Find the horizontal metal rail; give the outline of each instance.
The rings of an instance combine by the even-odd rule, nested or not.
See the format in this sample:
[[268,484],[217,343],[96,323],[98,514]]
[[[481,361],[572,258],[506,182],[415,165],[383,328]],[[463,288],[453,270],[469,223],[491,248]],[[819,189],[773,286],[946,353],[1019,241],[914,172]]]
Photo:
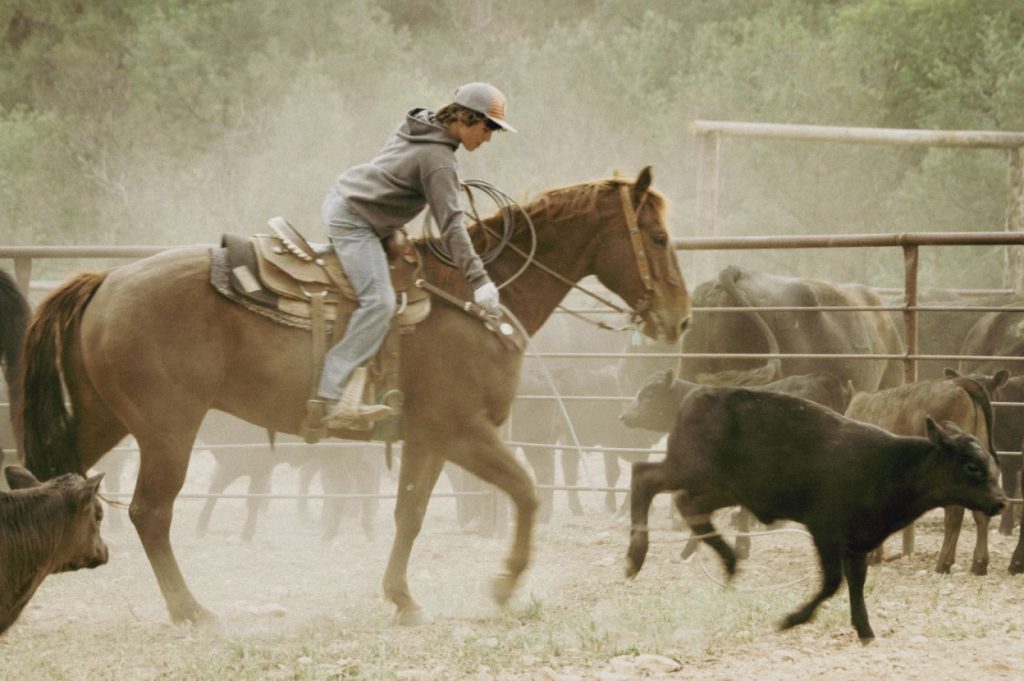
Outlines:
[[813,125],[701,120],[694,120],[689,126],[690,133],[698,135],[717,134],[725,136],[748,137],[802,141],[871,144],[881,144],[893,146],[912,146],[1011,149],[1024,146],[1024,132],[931,130]]
[[707,237],[673,238],[672,243],[677,250],[731,250],[841,248],[933,246],[1004,245],[1024,245],[1024,232],[987,232],[943,233],[929,232],[927,233],[819,235]]
[[[843,234],[837,235],[753,236],[673,239],[673,246],[680,251],[818,248],[872,248],[883,247],[1024,245],[1024,232],[971,232],[964,233]],[[147,257],[178,246],[0,246],[0,258],[13,258],[20,281],[28,288],[32,258],[90,259]],[[967,311],[982,313],[997,311],[1024,311],[1020,308],[999,306],[921,305],[890,304],[879,306],[831,306],[811,308],[801,306],[694,308],[695,311],[717,314],[726,313],[777,312],[796,313],[881,311],[895,314]],[[928,355],[913,353],[832,355],[823,353],[776,354],[766,353],[687,353],[688,357],[710,359],[848,359],[857,360],[982,361],[992,359],[1013,362],[1024,358],[946,355]],[[268,494],[264,495],[183,493],[178,498],[193,499],[223,498],[312,499],[350,498],[394,498],[396,494]],[[999,147],[1024,145],[1024,134],[987,133],[967,138],[958,133],[946,133],[947,146],[986,146]],[[622,353],[531,352],[531,356],[556,359],[678,359],[683,353]],[[383,449],[382,443],[333,441],[314,444],[284,441],[275,443],[275,448],[355,448],[363,450],[369,445]],[[795,139],[816,139],[818,126],[785,126],[776,131],[780,137]],[[664,450],[580,445],[584,451],[600,451],[618,454],[664,454]],[[195,450],[245,450],[270,445],[266,443],[209,444],[198,442]],[[560,397],[568,402],[631,401],[629,396],[574,395]],[[567,486],[545,485],[540,487],[559,490],[627,492],[625,487]],[[509,441],[508,446],[556,450],[576,449],[562,444]],[[848,141],[868,143],[876,141],[876,131],[872,129],[851,129]],[[716,132],[734,135],[754,134],[743,124],[720,124]],[[493,491],[437,493],[438,497],[493,495]],[[903,144],[923,144],[915,134],[928,131],[889,131],[916,133],[911,137],[905,137]],[[522,400],[551,400],[559,398],[547,395],[522,395]],[[581,309],[582,314],[611,314],[605,311]],[[978,291],[977,295],[990,295],[1005,291]],[[1020,456],[1020,452],[1001,452],[1005,456]],[[121,446],[119,451],[138,451],[131,447]],[[215,244],[196,244],[195,247],[209,248]],[[937,142],[931,138],[926,144],[934,146]],[[836,129],[830,128],[827,133],[834,135]],[[1002,406],[1018,404],[997,402]],[[696,122],[701,125],[715,122]]]

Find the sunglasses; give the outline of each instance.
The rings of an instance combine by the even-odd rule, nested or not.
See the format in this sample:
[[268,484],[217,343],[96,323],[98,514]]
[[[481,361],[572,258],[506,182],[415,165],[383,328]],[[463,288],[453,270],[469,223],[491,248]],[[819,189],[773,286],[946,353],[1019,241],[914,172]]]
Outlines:
[[485,125],[487,130],[492,131],[498,131],[504,129],[500,125],[493,121],[489,119],[485,119]]

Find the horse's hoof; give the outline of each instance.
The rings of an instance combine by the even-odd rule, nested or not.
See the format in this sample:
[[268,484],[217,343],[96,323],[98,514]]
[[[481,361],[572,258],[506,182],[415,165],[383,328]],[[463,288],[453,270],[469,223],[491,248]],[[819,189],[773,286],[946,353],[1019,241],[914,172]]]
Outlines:
[[418,607],[406,610],[397,609],[392,619],[392,624],[400,626],[421,626],[431,624],[433,621],[432,617],[421,607]]
[[181,626],[191,626],[214,630],[220,629],[221,624],[219,618],[212,612],[200,606],[197,606],[193,609],[185,613],[172,614],[172,623]]
[[503,573],[493,578],[491,585],[492,589],[492,596],[498,605],[505,605],[508,601],[517,586],[517,579],[508,573]]
[[977,576],[983,576],[987,575],[988,569],[988,562],[977,562],[972,564],[971,573]]

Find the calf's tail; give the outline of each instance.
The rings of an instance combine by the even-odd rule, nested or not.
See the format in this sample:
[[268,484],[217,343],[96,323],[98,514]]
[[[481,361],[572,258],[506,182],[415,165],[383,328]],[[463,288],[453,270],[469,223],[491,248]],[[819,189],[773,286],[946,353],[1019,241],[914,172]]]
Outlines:
[[986,390],[978,383],[974,380],[963,376],[954,379],[955,384],[967,392],[976,406],[981,409],[986,425],[987,440],[984,444],[986,445],[992,456],[997,458],[997,452],[994,446],[993,439],[993,427],[994,419],[990,399]]
[[[763,367],[747,370],[726,370],[714,373],[700,374],[697,378],[700,383],[713,386],[759,386],[782,378],[781,359],[776,356],[769,359]],[[764,336],[768,344],[769,354],[778,355],[780,350],[776,336],[757,308],[739,287],[737,282],[742,273],[737,267],[728,267],[719,274],[718,283],[731,297],[734,305],[752,309],[751,316],[755,324]]]

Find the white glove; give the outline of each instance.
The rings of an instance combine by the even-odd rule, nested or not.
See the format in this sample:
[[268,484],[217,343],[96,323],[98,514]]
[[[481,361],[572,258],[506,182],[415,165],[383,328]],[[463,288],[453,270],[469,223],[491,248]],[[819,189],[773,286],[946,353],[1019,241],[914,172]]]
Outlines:
[[474,301],[490,313],[498,313],[500,310],[500,301],[498,287],[492,282],[489,281],[475,289],[474,294]]

